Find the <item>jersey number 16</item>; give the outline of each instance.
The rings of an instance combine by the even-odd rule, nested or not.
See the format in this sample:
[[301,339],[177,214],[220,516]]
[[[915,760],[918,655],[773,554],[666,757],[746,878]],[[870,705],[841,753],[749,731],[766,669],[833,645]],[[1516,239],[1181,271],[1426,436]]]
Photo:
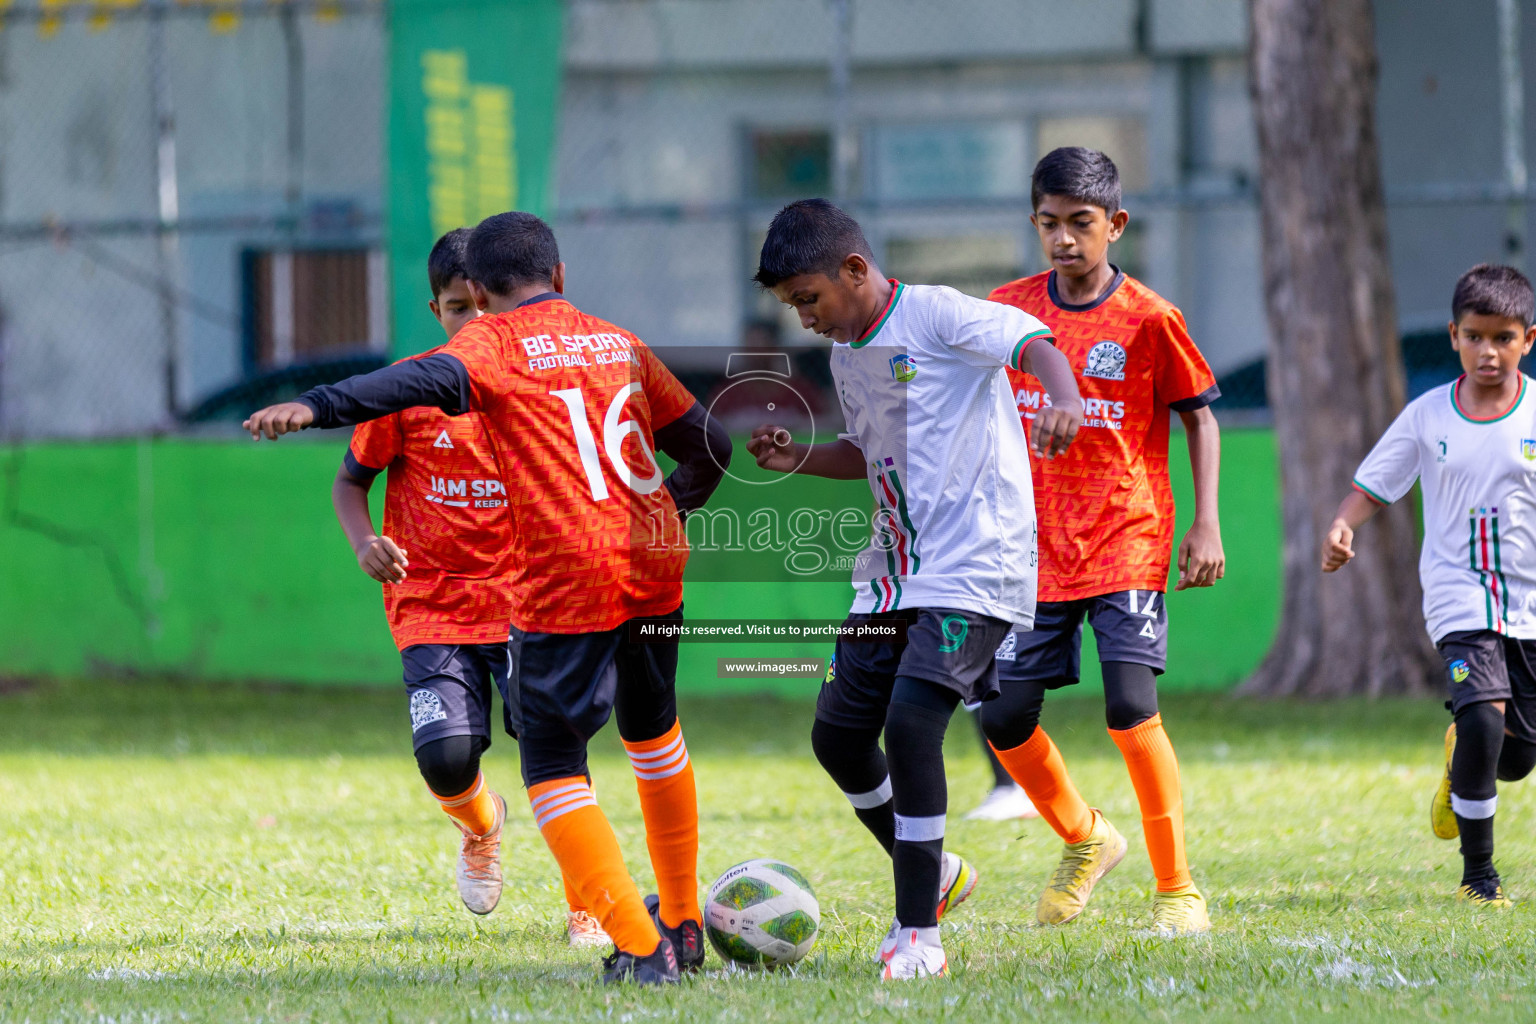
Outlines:
[[[630,490],[642,495],[651,494],[662,486],[663,474],[647,442],[641,425],[634,419],[620,419],[629,396],[643,390],[643,385],[637,382],[623,387],[615,394],[606,411],[603,426],[603,446],[609,460],[620,479]],[[596,441],[587,418],[585,400],[582,389],[572,388],[549,392],[553,396],[559,398],[567,408],[578,453],[594,501],[606,500],[610,496],[602,469]],[[652,471],[649,476],[641,477],[633,470],[623,456],[622,447],[627,435],[632,433]]]

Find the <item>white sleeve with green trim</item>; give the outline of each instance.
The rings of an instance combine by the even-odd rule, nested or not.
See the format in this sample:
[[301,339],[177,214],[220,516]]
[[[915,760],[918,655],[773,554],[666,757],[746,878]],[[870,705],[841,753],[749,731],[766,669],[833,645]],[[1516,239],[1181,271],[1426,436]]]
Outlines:
[[973,365],[987,367],[1002,366],[1020,370],[1024,351],[1035,340],[1052,338],[1051,329],[1035,317],[1015,307],[969,296],[956,292],[948,292],[946,297],[950,298],[944,317],[945,342],[959,358]]
[[1362,462],[1353,480],[1354,487],[1381,504],[1391,504],[1406,495],[1422,472],[1422,454],[1425,442],[1421,435],[1421,404],[1416,402],[1404,409]]

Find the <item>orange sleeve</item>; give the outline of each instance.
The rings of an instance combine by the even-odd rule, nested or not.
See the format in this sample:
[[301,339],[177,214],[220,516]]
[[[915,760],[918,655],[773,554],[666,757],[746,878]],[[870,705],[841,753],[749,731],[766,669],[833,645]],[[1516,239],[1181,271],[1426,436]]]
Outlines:
[[1161,316],[1149,319],[1143,329],[1152,331],[1155,352],[1154,389],[1157,401],[1179,412],[1192,412],[1211,403],[1220,395],[1213,373],[1190,336],[1182,314],[1177,308],[1169,308]]
[[660,360],[651,349],[635,339],[635,350],[639,358],[640,378],[651,413],[650,426],[653,431],[672,423],[691,409],[697,400]]
[[403,432],[400,415],[396,413],[359,424],[354,427],[349,449],[352,458],[362,467],[380,471],[387,469],[394,460],[403,454]]

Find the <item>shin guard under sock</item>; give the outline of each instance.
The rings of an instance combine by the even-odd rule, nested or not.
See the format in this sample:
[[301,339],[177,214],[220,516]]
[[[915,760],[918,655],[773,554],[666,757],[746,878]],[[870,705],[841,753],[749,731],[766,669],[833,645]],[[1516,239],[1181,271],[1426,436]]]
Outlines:
[[660,918],[668,927],[679,927],[685,920],[703,921],[698,901],[698,805],[693,768],[677,721],[661,736],[647,741],[623,742],[635,775],[650,857],[657,884]]
[[1497,770],[1504,739],[1505,713],[1491,702],[1480,702],[1463,707],[1456,715],[1456,744],[1451,763],[1451,804],[1460,828],[1461,850],[1464,862],[1463,882],[1485,879],[1495,876],[1493,864],[1493,820],[1497,804]]
[[1080,843],[1090,835],[1093,825],[1093,813],[1076,789],[1066,769],[1061,755],[1042,727],[1037,727],[1023,743],[1008,749],[994,749],[1011,776],[1024,790],[1043,818],[1066,843]]
[[1177,760],[1158,713],[1133,727],[1123,730],[1109,729],[1110,735],[1122,753],[1139,802],[1148,852],[1159,892],[1168,892],[1188,886],[1192,882],[1185,853],[1182,799]]
[[812,747],[818,761],[849,801],[856,816],[888,854],[894,850],[895,826],[891,784],[886,757],[879,747],[880,730],[851,729],[816,719],[812,731]]
[[922,928],[936,925],[947,800],[947,789],[943,759],[943,740],[951,712],[943,712],[898,701],[890,705],[886,728],[886,748],[894,753],[890,760],[894,811],[893,873],[895,884],[895,915],[904,927]]
[[538,783],[528,788],[534,818],[562,872],[619,950],[640,956],[648,956],[658,948],[660,937],[626,868],[615,835],[596,802],[586,777],[575,776]]

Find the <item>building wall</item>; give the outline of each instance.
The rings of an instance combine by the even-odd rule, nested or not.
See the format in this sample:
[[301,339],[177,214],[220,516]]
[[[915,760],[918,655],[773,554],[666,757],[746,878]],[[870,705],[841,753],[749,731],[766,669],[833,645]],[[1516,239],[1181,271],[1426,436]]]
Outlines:
[[[184,11],[167,22],[165,67],[176,116],[180,211],[189,222],[169,263],[174,310],[168,333],[153,224],[158,209],[149,32],[145,19],[123,15],[101,31],[73,18],[49,35],[24,22],[0,34],[0,434],[25,437],[123,434],[171,426],[170,406],[186,407],[245,376],[242,251],[268,245],[382,245],[385,19],[375,15],[299,19],[301,94],[290,104],[283,25],[275,15],[248,16],[229,34]],[[1126,154],[1134,230],[1116,256],[1181,306],[1218,372],[1260,357],[1266,337],[1256,199],[1257,162],[1246,78],[1246,0],[853,0],[851,115],[860,149],[851,204],[892,272],[980,290],[1043,265],[1028,221],[1027,174],[1044,144],[1082,137],[1080,118],[1119,118],[1136,129]],[[752,132],[828,129],[831,9],[826,0],[569,0],[556,221],[570,264],[572,297],[662,346],[734,345],[750,321],[782,316],[749,282],[761,233],[785,195],[753,191]],[[1511,258],[1509,226],[1536,227],[1503,197],[1494,0],[1394,0],[1376,5],[1381,82],[1378,113],[1401,328],[1414,332],[1443,324],[1451,281],[1473,261]],[[971,144],[994,147],[967,170],[960,150]],[[1526,67],[1536,66],[1536,26],[1525,26]],[[1526,103],[1526,138],[1536,141],[1536,101]],[[296,104],[302,131],[291,149],[288,116]]]

